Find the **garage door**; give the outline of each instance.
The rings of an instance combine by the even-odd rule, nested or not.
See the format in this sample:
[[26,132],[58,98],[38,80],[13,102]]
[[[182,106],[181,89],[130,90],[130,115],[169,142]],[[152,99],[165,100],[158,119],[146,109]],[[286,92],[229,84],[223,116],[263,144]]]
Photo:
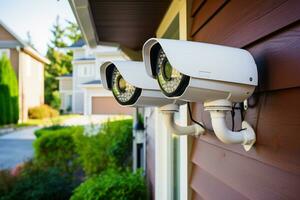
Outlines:
[[118,104],[113,97],[92,97],[92,114],[132,114],[133,112],[133,108],[123,107]]

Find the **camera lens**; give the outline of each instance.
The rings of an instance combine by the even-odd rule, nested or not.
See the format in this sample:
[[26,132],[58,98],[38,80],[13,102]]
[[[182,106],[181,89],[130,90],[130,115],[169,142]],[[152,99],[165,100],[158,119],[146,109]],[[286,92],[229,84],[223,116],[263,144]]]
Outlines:
[[160,49],[158,53],[157,64],[156,71],[157,75],[157,79],[159,83],[159,85],[165,95],[170,97],[179,96],[183,93],[189,82],[189,77],[181,73],[177,70],[173,68],[162,49]]
[[124,77],[119,76],[117,83],[118,83],[118,89],[123,92],[127,91],[126,90],[126,81],[122,78]]
[[171,65],[168,60],[164,60],[162,67],[162,75],[163,75],[165,80],[170,81],[172,77],[172,73],[173,69]]
[[127,105],[134,104],[136,100],[137,100],[141,93],[141,89],[139,88],[137,88],[130,84],[126,81],[125,80],[117,69],[118,68],[114,68],[112,75],[112,92],[117,101],[122,105]]

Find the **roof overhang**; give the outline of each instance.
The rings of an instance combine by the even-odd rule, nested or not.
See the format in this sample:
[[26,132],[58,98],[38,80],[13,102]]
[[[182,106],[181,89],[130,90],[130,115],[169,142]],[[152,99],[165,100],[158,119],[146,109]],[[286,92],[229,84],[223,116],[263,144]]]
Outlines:
[[37,60],[45,64],[50,64],[50,60],[45,57],[40,55],[37,51],[32,48],[28,46],[26,47],[21,48],[24,52]]
[[97,34],[95,30],[93,19],[91,12],[91,11],[88,0],[69,0],[70,5],[72,9],[76,19],[78,23],[82,33],[85,40],[89,45],[89,46],[93,48],[97,46],[98,42],[98,38]]
[[50,61],[45,57],[41,55],[38,51],[34,49],[26,43],[16,34],[7,26],[0,20],[0,25],[10,34],[15,38],[15,41],[8,40],[4,40],[0,41],[0,48],[15,48],[20,49],[27,54],[39,61],[45,64],[50,64]]
[[171,0],[152,0],[147,1],[135,0],[111,1],[107,0],[69,0],[69,1],[78,23],[81,29],[85,40],[89,45],[90,47],[94,47],[98,44],[107,43],[119,43],[125,50],[128,49],[136,51],[141,50],[144,42],[148,39],[154,36],[157,29],[171,2]]

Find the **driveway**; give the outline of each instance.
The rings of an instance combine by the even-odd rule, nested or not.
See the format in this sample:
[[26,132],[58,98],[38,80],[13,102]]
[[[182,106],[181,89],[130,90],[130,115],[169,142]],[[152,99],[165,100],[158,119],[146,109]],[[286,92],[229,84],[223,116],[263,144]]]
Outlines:
[[34,131],[40,128],[38,127],[29,127],[21,130],[16,131],[12,133],[4,135],[0,137],[0,169],[8,168],[12,168],[14,167],[19,163],[21,163],[33,157],[33,149],[32,144],[35,138]]

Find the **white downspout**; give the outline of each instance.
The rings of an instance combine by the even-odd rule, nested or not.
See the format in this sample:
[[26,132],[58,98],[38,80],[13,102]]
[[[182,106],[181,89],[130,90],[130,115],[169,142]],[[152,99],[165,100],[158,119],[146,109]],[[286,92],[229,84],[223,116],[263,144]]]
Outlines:
[[171,131],[171,133],[178,135],[185,135],[198,136],[204,133],[205,131],[200,125],[196,124],[191,125],[187,126],[181,126],[177,125],[174,119],[175,112],[178,112],[179,108],[179,106],[175,104],[170,104],[160,108],[160,112],[161,111],[163,115],[164,121],[166,124],[167,129]]

